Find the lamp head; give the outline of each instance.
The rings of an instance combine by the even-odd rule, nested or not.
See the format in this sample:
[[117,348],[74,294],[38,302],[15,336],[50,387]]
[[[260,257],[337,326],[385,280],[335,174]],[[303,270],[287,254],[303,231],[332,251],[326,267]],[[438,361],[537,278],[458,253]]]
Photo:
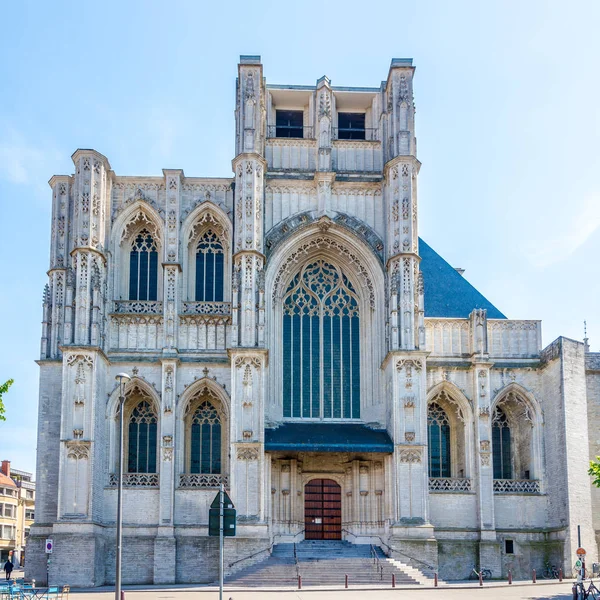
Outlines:
[[120,373],[115,376],[115,379],[121,383],[122,383],[131,379],[131,377],[126,373]]

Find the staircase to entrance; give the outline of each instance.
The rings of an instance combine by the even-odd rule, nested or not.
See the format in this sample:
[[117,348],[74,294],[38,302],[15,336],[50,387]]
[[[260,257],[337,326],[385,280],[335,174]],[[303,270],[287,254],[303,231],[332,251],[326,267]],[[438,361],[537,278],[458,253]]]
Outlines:
[[422,579],[419,572],[394,560],[388,559],[380,547],[365,545],[357,545],[344,541],[318,540],[306,540],[296,544],[284,543],[275,545],[270,556],[262,561],[239,571],[226,578],[226,585],[244,587],[297,587],[299,574],[302,579],[302,586],[330,586],[343,587],[347,573],[349,586],[381,586],[390,587],[393,574],[397,586],[418,585]]

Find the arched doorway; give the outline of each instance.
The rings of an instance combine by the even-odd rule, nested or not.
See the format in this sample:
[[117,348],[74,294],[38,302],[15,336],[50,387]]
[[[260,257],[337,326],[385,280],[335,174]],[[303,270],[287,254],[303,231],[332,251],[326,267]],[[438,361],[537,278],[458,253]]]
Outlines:
[[305,540],[341,540],[341,487],[332,479],[313,479],[305,485]]

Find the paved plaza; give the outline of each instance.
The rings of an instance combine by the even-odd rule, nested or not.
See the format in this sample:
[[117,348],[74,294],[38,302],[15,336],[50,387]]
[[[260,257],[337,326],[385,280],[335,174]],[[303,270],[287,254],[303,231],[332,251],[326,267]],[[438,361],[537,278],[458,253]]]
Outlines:
[[[566,600],[571,598],[571,582],[557,583],[517,584],[510,586],[506,584],[490,584],[480,589],[477,584],[455,585],[436,588],[422,587],[415,589],[380,589],[364,588],[352,590],[339,589],[273,590],[264,589],[248,590],[225,589],[223,596],[224,600],[261,600],[265,598],[271,600],[363,600],[367,597],[374,600],[390,600],[394,599],[411,600],[424,600],[430,598],[444,600],[491,600],[497,598],[512,600]],[[195,588],[179,588],[161,589],[126,589],[125,600],[216,600],[219,596],[218,590],[213,587]],[[107,600],[114,597],[113,589],[104,588],[92,591],[71,592],[76,600]]]

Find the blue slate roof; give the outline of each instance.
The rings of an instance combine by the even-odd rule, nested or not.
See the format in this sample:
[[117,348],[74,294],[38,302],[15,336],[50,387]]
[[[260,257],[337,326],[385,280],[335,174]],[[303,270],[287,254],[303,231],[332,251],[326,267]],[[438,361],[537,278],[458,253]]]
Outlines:
[[287,422],[276,428],[265,428],[265,451],[298,451],[321,452],[366,452],[393,453],[393,444],[386,430],[370,429],[364,425],[353,423],[307,423]]
[[419,254],[421,258],[420,268],[423,275],[425,317],[468,318],[473,309],[487,309],[487,318],[506,319],[505,315],[499,310],[477,290],[460,274],[427,244],[419,237]]

